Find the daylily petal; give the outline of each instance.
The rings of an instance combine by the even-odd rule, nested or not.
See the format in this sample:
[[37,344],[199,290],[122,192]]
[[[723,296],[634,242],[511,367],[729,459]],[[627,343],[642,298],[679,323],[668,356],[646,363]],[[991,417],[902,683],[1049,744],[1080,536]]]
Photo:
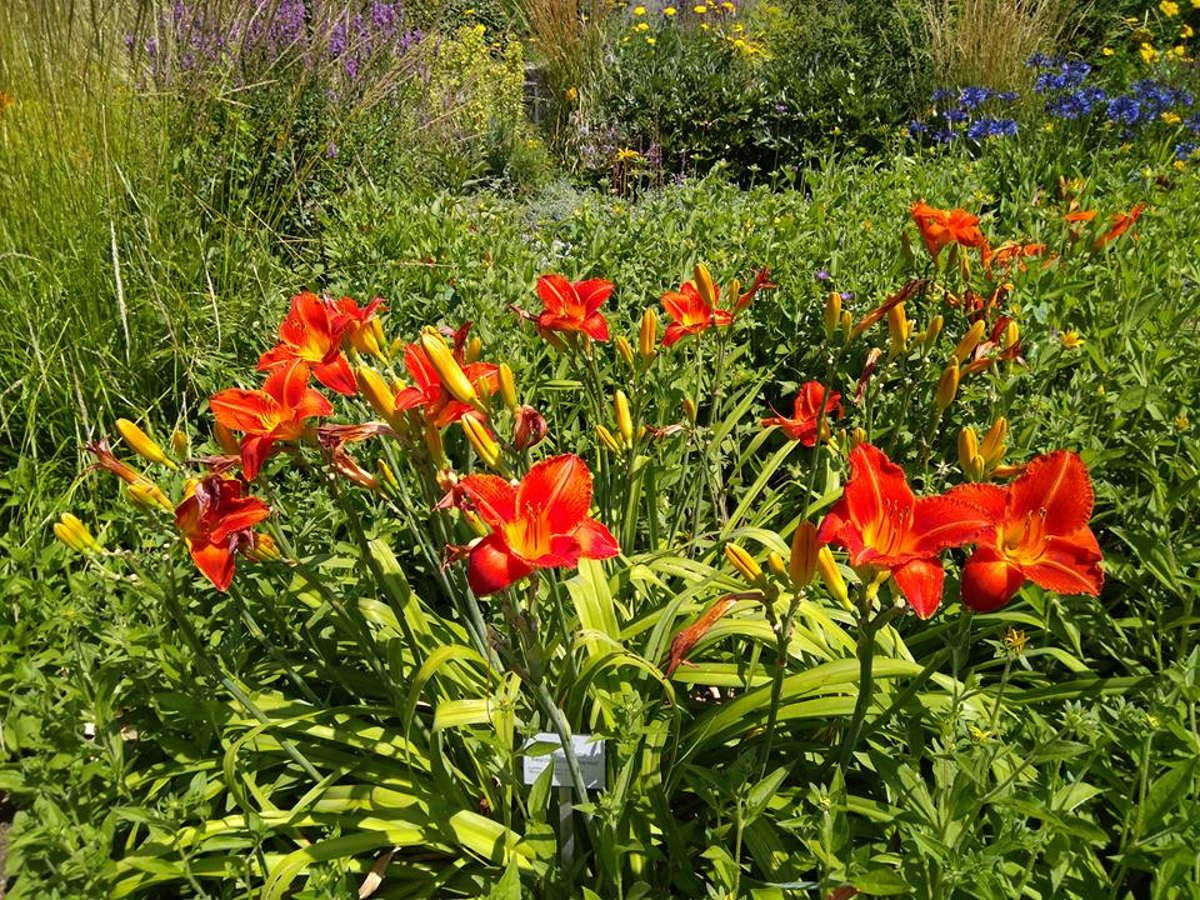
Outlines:
[[333,407],[329,400],[317,390],[309,388],[303,394],[293,411],[296,417],[302,419],[313,417],[325,417],[333,414]]
[[976,540],[981,533],[994,530],[995,519],[987,510],[962,501],[950,495],[916,498],[912,526],[913,537],[910,552],[926,557],[934,555],[947,548],[961,546]]
[[468,582],[473,592],[479,596],[486,596],[506,588],[515,582],[527,576],[533,571],[533,567],[512,554],[499,534],[494,533],[480,540],[470,551],[467,573]]
[[226,547],[205,541],[195,542],[189,539],[187,543],[191,557],[197,568],[219,591],[226,592],[234,575],[234,553]]
[[915,499],[907,483],[903,469],[891,461],[883,451],[872,445],[863,443],[853,449],[849,457],[851,476],[845,487],[843,496],[850,519],[857,523],[867,523],[885,516],[902,516],[912,509]]
[[594,278],[578,282],[573,286],[586,314],[591,317],[609,298],[613,292],[614,286],[612,282],[604,279]]
[[1103,583],[1103,573],[1100,567],[1101,553],[1091,530],[1085,526],[1069,536],[1052,536],[1047,539],[1045,550],[1036,563],[1024,566],[1024,575],[1043,588],[1065,595],[1079,594],[1098,595]]
[[976,549],[963,568],[961,590],[963,603],[969,608],[978,612],[988,612],[1003,607],[1014,597],[1025,580],[1025,576],[1019,567],[1013,565],[994,547],[984,545]]
[[213,395],[209,401],[210,408],[217,421],[228,428],[239,431],[252,433],[262,431],[263,417],[277,412],[278,406],[272,398],[263,391],[230,388]]
[[515,518],[517,491],[508,481],[498,476],[487,474],[477,474],[465,477],[458,484],[458,488],[471,499],[480,517],[493,529],[500,529]]
[[277,451],[275,438],[270,435],[256,434],[248,434],[243,438],[241,447],[242,457],[243,473],[247,481],[254,481],[264,462]]
[[517,491],[516,506],[523,515],[527,509],[542,509],[553,534],[569,534],[577,528],[586,516],[592,500],[592,475],[581,458],[571,453],[543,460],[533,466],[522,481]]
[[599,312],[588,315],[579,329],[593,339],[599,342],[607,342],[610,336],[607,321]]
[[580,555],[585,558],[598,560],[610,558],[619,554],[620,550],[617,540],[603,523],[587,516],[574,531],[574,535],[580,546]]
[[1086,467],[1078,455],[1068,450],[1059,450],[1038,457],[1031,461],[1025,473],[1010,486],[1009,518],[1019,519],[1028,514],[1045,510],[1045,532],[1051,535],[1067,535],[1084,526],[1090,518],[1093,506],[1093,491]]
[[571,284],[562,274],[550,273],[540,277],[535,290],[545,306],[546,310],[560,315],[569,310],[578,302],[574,288]]
[[315,378],[322,384],[331,390],[346,396],[355,396],[357,392],[357,385],[348,361],[344,354],[339,352],[331,361],[316,366],[313,371]]
[[581,554],[580,542],[572,535],[555,535],[551,540],[549,551],[536,559],[527,561],[539,568],[555,568],[560,567],[573,568],[577,567]]
[[892,574],[898,586],[920,619],[928,619],[937,609],[943,593],[944,570],[940,560],[915,559],[894,570]]
[[689,332],[680,322],[672,322],[666,327],[663,339],[663,347],[670,347]]

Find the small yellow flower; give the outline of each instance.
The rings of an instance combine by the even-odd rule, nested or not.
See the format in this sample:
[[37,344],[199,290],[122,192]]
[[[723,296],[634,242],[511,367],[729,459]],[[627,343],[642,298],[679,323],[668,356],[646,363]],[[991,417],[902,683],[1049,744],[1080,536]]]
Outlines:
[[1190,423],[1186,414],[1180,413],[1174,419],[1174,424],[1178,430],[1183,431],[1187,429]]
[[1168,50],[1168,55],[1174,58],[1182,60],[1186,54],[1186,48],[1182,45],[1177,45]]
[[1115,52],[1112,47],[1104,47],[1101,52],[1103,56],[1109,57],[1113,56]]
[[617,162],[629,162],[638,160],[641,156],[639,152],[631,148],[623,147],[617,150],[615,157]]
[[992,732],[989,730],[982,729],[972,724],[967,727],[972,741],[978,744],[986,743],[992,736]]
[[734,12],[735,8],[734,4],[728,0],[724,0],[721,5],[723,9],[729,12]]
[[863,222],[863,229],[869,231],[873,229],[873,225],[872,220],[868,219]]
[[653,47],[656,43],[656,37],[647,36],[645,39],[646,44]]
[[1178,3],[1173,0],[1160,0],[1158,7],[1163,14],[1169,18],[1175,17],[1179,14],[1180,10]]
[[633,16],[644,16],[646,13],[646,8],[640,5],[635,7],[633,11]]
[[1043,130],[1047,132],[1053,132],[1055,129],[1055,123],[1052,121],[1046,121],[1043,126]]
[[1004,645],[1010,652],[1016,656],[1021,656],[1024,652],[1028,638],[1027,634],[1024,630],[1018,629],[1010,625],[1006,630],[1004,637]]
[[1178,114],[1172,111],[1165,111],[1161,114],[1161,118],[1164,123],[1168,125],[1178,125],[1182,120]]
[[639,22],[634,26],[634,30],[638,32],[643,32],[649,30],[649,24],[645,22]]
[[1189,24],[1185,24],[1180,31],[1180,37],[1183,39],[1189,39],[1194,36],[1194,28]]
[[670,6],[663,8],[662,12],[665,17],[674,17],[677,13],[677,8]]
[[708,8],[705,4],[698,4],[693,7],[693,12],[698,15],[702,15],[706,13]]
[[706,22],[702,22],[700,25],[701,30],[707,31],[710,30],[710,25]]
[[574,86],[570,86],[565,92],[565,98],[568,103],[573,103],[577,101],[579,96],[578,89]]
[[1159,53],[1150,43],[1142,43],[1139,48],[1139,52],[1144,62],[1148,64],[1157,60]]
[[1177,171],[1181,172],[1186,170],[1186,161],[1177,159],[1172,162],[1173,168]]
[[1065,349],[1070,350],[1078,349],[1083,346],[1084,340],[1080,334],[1074,330],[1068,330],[1060,333],[1059,338],[1061,344]]

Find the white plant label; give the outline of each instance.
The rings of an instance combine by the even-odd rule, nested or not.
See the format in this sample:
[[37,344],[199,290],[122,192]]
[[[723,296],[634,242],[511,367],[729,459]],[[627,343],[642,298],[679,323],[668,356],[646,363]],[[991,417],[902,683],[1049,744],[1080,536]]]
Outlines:
[[[535,756],[523,756],[523,781],[530,786],[548,766],[553,765],[552,785],[560,787],[569,787],[573,785],[567,765],[567,759],[557,733],[538,733],[529,744],[553,744],[554,750]],[[605,749],[603,740],[592,735],[572,735],[572,745],[577,758],[585,785],[589,789],[602,789],[605,785]]]

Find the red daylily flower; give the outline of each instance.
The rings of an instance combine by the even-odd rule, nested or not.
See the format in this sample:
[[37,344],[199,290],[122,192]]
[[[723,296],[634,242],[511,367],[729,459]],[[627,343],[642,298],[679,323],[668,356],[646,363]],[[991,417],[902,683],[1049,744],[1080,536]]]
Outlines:
[[222,391],[210,397],[210,407],[217,421],[228,428],[245,433],[241,445],[243,469],[246,479],[253,482],[265,460],[278,451],[278,443],[297,440],[308,432],[307,419],[332,415],[333,407],[327,398],[308,386],[309,369],[303,362],[295,362],[289,366],[277,368],[271,372],[260,391],[235,388]]
[[865,442],[850,452],[851,475],[842,496],[819,526],[818,539],[822,544],[834,543],[848,550],[851,566],[887,570],[920,619],[928,619],[939,605],[943,590],[944,570],[937,554],[946,549],[970,542],[990,526],[992,520],[984,510],[970,502],[956,489],[942,496],[915,497],[907,483],[903,469],[890,461],[884,452]]
[[493,532],[471,547],[468,564],[468,581],[475,594],[485,596],[504,589],[539,568],[576,567],[581,558],[605,559],[619,554],[618,542],[605,526],[587,515],[592,499],[592,476],[582,458],[569,454],[546,459],[534,465],[517,487],[496,475],[469,475],[455,487]]
[[1078,455],[1064,449],[1040,456],[1030,462],[1024,473],[1006,488],[985,484],[964,486],[964,496],[987,511],[992,524],[979,538],[979,544],[963,569],[962,594],[964,604],[980,613],[997,609],[1008,603],[1026,580],[1057,593],[1098,595],[1103,582],[1102,555],[1095,537],[1088,526],[1093,506],[1093,492],[1086,466]]
[[817,424],[822,415],[823,404],[826,423],[836,413],[840,418],[843,414],[840,391],[827,391],[819,382],[810,381],[802,385],[794,400],[794,414],[790,419],[780,415],[762,420],[762,426],[779,426],[790,439],[799,441],[804,447],[814,447],[817,441]]
[[211,475],[201,480],[175,510],[175,524],[184,537],[193,561],[201,573],[220,591],[225,592],[233,579],[236,552],[252,550],[255,542],[250,529],[270,516],[270,509],[261,499],[244,495],[242,481]]
[[1138,219],[1147,205],[1143,202],[1137,204],[1127,213],[1118,213],[1112,217],[1112,226],[1093,242],[1093,250],[1101,249],[1124,234]]
[[292,298],[290,311],[278,328],[281,342],[261,356],[258,365],[258,371],[269,371],[296,361],[302,361],[311,368],[318,382],[337,393],[353,397],[357,392],[356,382],[348,361],[342,351],[342,338],[351,324],[350,320],[330,302],[310,293],[302,293]]
[[979,218],[960,208],[948,211],[939,209],[922,202],[912,204],[910,212],[929,254],[936,259],[944,247],[954,243],[969,248],[987,246],[986,238],[978,227]]
[[714,326],[723,327],[732,324],[732,313],[715,306],[710,306],[703,298],[693,282],[685,282],[679,292],[669,291],[661,295],[664,308],[673,321],[666,328],[662,346],[668,347],[687,335],[700,333]]
[[[405,365],[413,384],[401,390],[395,397],[395,412],[419,408],[436,427],[443,428],[469,414],[482,417],[482,413],[471,405],[454,399],[442,383],[432,363],[422,346],[414,343],[406,346],[404,355]],[[479,362],[462,365],[460,355],[456,350],[455,355],[460,363],[463,373],[482,397],[499,391],[499,367],[495,364]]]
[[610,298],[614,288],[613,282],[597,278],[571,282],[560,274],[552,273],[540,277],[536,286],[537,293],[543,303],[543,312],[535,316],[514,306],[514,310],[523,317],[536,322],[542,335],[548,337],[549,332],[581,333],[597,341],[609,341],[608,323],[598,309]]

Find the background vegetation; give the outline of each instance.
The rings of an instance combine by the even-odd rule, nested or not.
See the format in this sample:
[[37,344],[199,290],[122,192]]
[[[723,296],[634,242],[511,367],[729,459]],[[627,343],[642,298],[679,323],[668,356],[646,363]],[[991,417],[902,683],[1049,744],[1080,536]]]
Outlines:
[[[1197,416],[1200,217],[1194,168],[1197,12],[1187,6],[1095,3],[1071,30],[1066,4],[749,4],[743,8],[540,4],[363,5],[201,3],[80,5],[64,2],[0,4],[0,578],[9,611],[0,624],[0,783],[12,828],[5,867],[14,896],[74,897],[140,889],[153,896],[255,896],[286,859],[309,875],[295,896],[347,896],[388,848],[401,845],[378,896],[517,896],[543,878],[546,896],[569,895],[588,864],[602,867],[595,884],[632,896],[823,896],[848,884],[869,895],[1185,897],[1200,878],[1196,720]],[[609,791],[597,799],[590,862],[559,862],[544,793],[516,801],[492,780],[517,758],[510,740],[546,727],[541,711],[512,701],[512,721],[434,728],[432,704],[516,696],[462,663],[445,663],[425,696],[412,677],[434,648],[468,646],[447,596],[406,519],[380,513],[370,575],[341,505],[291,472],[277,476],[300,569],[247,567],[243,589],[227,598],[185,583],[167,541],[105,479],[82,475],[81,445],[123,416],[207,442],[207,396],[248,376],[295,291],[386,298],[388,334],[409,339],[425,324],[473,321],[487,348],[501,348],[553,422],[555,447],[599,459],[591,416],[572,412],[572,377],[512,315],[544,271],[611,278],[618,290],[607,308],[614,331],[634,336],[641,311],[705,260],[725,280],[768,264],[779,289],[756,301],[727,372],[747,408],[730,422],[729,445],[755,440],[757,416],[819,371],[820,307],[831,286],[864,312],[916,267],[902,237],[911,201],[977,211],[990,235],[1055,242],[1068,201],[1108,214],[1147,202],[1136,240],[1025,275],[1015,296],[1029,367],[955,409],[931,479],[949,479],[955,427],[1008,411],[1016,460],[1059,445],[1080,451],[1092,469],[1108,583],[1097,601],[1030,592],[1004,614],[977,617],[971,642],[954,614],[897,628],[888,658],[937,676],[910,692],[898,684],[855,778],[819,764],[854,678],[766,744],[753,717],[666,774],[671,791]],[[712,600],[698,585],[730,576],[715,529],[702,526],[670,564],[645,558],[607,578],[590,568],[571,590],[574,628],[596,628],[579,589],[607,598],[619,647],[658,665],[653,649]],[[556,689],[604,706],[598,726],[626,762],[662,738],[662,691],[626,673],[597,681],[606,699],[558,671]],[[142,548],[170,596],[87,567],[52,539],[51,524],[66,510],[82,516],[110,547]],[[748,528],[783,530],[801,511],[804,466],[780,458],[778,479],[743,470]],[[748,682],[767,641],[742,612],[696,656]],[[1046,103],[1082,85],[1038,91],[1036,79],[1082,60],[1107,99],[1072,119]],[[1018,92],[1017,101],[938,123],[964,86]],[[648,389],[663,423],[679,421],[686,377],[665,369]],[[805,665],[843,664],[849,621],[834,614],[818,633],[835,648]],[[967,136],[972,121],[1013,117],[1020,137]],[[684,725],[707,713],[702,692],[676,683]],[[610,388],[628,380],[611,352],[601,362]],[[1138,102],[1136,122],[1108,111],[1118,96]],[[521,864],[492,827],[519,829]],[[428,627],[419,646],[404,643],[400,621]],[[304,572],[334,579],[337,609]],[[237,692],[249,693],[271,723],[253,722]],[[1010,624],[1029,635],[1023,654],[1003,640]],[[191,641],[169,611],[178,602],[197,632]],[[1076,351],[1058,339],[1070,329],[1084,337]],[[1061,58],[1029,68],[1030,52]],[[319,770],[315,785],[293,751]]]

